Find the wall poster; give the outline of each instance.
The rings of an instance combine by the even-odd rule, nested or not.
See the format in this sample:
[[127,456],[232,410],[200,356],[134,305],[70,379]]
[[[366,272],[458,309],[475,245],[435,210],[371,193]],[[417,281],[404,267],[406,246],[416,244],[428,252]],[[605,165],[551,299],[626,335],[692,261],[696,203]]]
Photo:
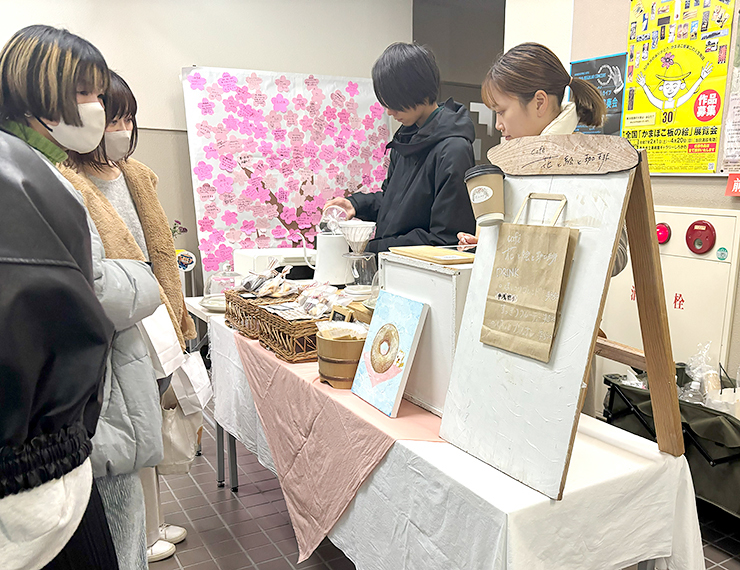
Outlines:
[[647,149],[651,173],[711,173],[717,171],[722,118],[724,109],[732,26],[735,0],[631,0],[630,23],[628,41],[626,92],[622,133],[637,149]]
[[580,78],[587,81],[596,87],[603,97],[607,113],[602,127],[595,127],[579,124],[575,131],[590,134],[621,135],[623,99],[624,94],[626,67],[626,53],[622,53],[588,60],[583,60],[571,63],[571,76]]
[[389,159],[384,152],[390,133],[385,112],[374,96],[371,80],[288,73],[197,67],[184,69],[182,74],[196,218],[204,278],[232,262],[234,248],[302,247],[302,234],[311,246],[324,205],[329,199],[357,192],[376,192],[385,178]]

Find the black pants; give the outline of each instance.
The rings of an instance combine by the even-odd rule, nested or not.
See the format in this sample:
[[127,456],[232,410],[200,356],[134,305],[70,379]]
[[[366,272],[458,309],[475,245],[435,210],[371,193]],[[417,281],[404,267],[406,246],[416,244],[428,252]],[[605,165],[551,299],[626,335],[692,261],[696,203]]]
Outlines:
[[81,521],[75,533],[61,552],[43,570],[118,570],[118,563],[114,547],[103,508],[103,504],[94,480],[88,505]]

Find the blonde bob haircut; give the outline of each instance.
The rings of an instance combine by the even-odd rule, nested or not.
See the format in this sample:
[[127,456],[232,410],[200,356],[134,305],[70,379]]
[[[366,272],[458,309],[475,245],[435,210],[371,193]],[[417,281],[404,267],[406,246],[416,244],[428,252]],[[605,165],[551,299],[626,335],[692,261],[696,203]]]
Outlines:
[[82,125],[77,106],[77,89],[106,91],[109,81],[109,73],[107,65],[100,51],[84,39],[66,30],[43,25],[34,25],[22,29],[14,34],[0,52],[0,121],[12,120],[27,123],[27,117],[57,121],[61,120],[76,127]]

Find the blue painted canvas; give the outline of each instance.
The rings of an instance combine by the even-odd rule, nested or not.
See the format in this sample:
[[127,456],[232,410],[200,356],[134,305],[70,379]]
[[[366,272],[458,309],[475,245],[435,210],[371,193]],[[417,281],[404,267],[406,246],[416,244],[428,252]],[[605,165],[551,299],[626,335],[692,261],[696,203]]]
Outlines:
[[402,297],[382,290],[377,301],[366,340],[352,386],[352,391],[357,395],[390,417],[395,417],[398,411],[428,308],[425,304]]

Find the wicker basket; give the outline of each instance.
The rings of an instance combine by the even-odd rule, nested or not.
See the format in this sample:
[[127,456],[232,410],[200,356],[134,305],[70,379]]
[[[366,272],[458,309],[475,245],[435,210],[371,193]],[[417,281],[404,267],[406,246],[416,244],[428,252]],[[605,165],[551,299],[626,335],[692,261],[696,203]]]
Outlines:
[[227,324],[249,338],[258,340],[260,332],[260,323],[259,308],[262,306],[292,301],[297,298],[297,294],[290,295],[286,297],[276,298],[269,297],[246,299],[242,298],[235,290],[225,290],[226,306],[225,320]]
[[259,340],[261,345],[275,352],[278,357],[290,363],[317,361],[316,322],[328,319],[289,321],[278,315],[271,313],[260,307],[258,318],[260,322],[259,329]]

